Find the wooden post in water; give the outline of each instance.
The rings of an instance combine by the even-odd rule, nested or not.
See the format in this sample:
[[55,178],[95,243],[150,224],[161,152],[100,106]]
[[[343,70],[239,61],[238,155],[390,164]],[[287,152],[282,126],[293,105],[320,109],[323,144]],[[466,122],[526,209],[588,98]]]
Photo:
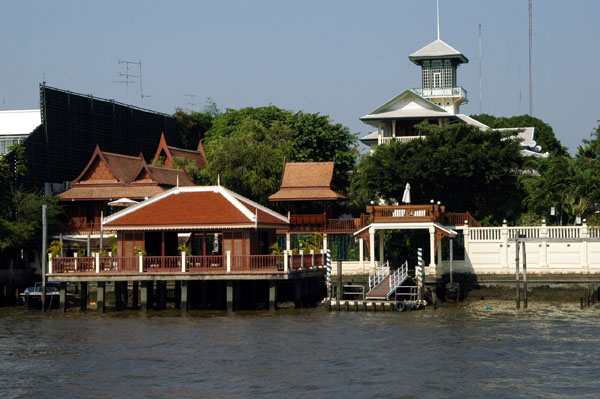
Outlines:
[[453,283],[453,238],[450,238],[449,241],[449,249],[450,267],[450,283]]
[[342,261],[338,259],[337,262],[337,278],[338,282],[337,291],[337,299],[339,300],[343,299],[343,290]]
[[516,255],[515,259],[516,267],[516,308],[520,310],[520,293],[519,264],[519,247],[520,241],[519,243],[518,237],[515,241],[515,251]]
[[86,282],[81,282],[80,285],[81,285],[80,292],[80,310],[84,311],[87,310],[88,296],[88,283]]
[[526,256],[526,242],[524,241],[522,242],[523,248],[523,275],[524,295],[524,308],[527,309],[528,305],[528,296],[527,287]]

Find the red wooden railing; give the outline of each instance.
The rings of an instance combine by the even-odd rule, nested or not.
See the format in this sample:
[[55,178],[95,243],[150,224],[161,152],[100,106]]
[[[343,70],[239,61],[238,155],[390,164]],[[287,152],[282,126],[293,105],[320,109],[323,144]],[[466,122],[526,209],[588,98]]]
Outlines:
[[284,255],[240,255],[240,256],[231,256],[231,271],[274,271],[283,270],[284,266]]
[[181,272],[181,256],[144,256],[143,259],[143,270],[149,272]]
[[[91,234],[100,234],[100,222],[69,222],[67,223],[59,223],[58,228],[56,233],[69,234],[87,234],[88,232]],[[103,234],[115,234],[115,231],[111,230],[104,229]]]
[[56,273],[95,272],[95,261],[94,257],[55,257],[53,260],[53,272]]
[[220,255],[211,255],[209,256],[186,256],[186,271],[195,272],[216,271],[223,272],[226,268],[225,262],[224,260],[224,256]]
[[458,226],[462,226],[466,220],[470,227],[482,227],[480,223],[471,215],[469,211],[462,213],[446,213],[444,216],[445,224],[449,225]]
[[99,267],[99,271],[104,273],[117,272],[139,272],[139,256],[137,257],[100,257],[99,260],[100,264]]

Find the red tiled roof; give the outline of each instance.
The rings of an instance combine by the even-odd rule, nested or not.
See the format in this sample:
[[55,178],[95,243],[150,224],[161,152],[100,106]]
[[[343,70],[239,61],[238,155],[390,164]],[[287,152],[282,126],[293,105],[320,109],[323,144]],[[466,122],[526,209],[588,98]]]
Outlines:
[[334,166],[334,162],[290,162],[285,165],[281,186],[279,191],[269,197],[269,201],[295,201],[318,200],[331,200],[346,199],[344,195],[338,193],[331,189],[331,183],[333,178]]
[[288,223],[285,217],[276,213],[222,187],[181,187],[177,189],[172,189],[156,197],[133,206],[115,214],[106,219],[106,226],[113,228],[132,228],[151,229],[184,227],[189,228],[204,228],[221,226],[232,227],[238,226],[243,227],[254,226],[287,227]]
[[164,160],[167,167],[172,167],[172,159],[175,157],[186,157],[195,163],[199,169],[204,169],[207,165],[207,161],[201,141],[199,142],[197,151],[168,146],[163,132],[153,160],[153,163],[157,161],[163,152],[167,159]]
[[57,195],[60,201],[83,200],[115,200],[123,197],[135,200],[142,200],[147,197],[150,198],[167,190],[167,188],[152,184],[153,185],[139,185],[135,186],[113,185],[78,185]]
[[110,168],[121,181],[126,182],[131,182],[137,175],[144,163],[143,157],[140,156],[136,157],[126,155],[104,152],[102,153]]

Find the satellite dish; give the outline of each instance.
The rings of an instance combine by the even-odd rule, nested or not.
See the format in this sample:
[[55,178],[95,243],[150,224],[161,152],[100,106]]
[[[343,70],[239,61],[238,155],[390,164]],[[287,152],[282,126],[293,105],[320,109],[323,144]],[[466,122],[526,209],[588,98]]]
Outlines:
[[535,140],[531,140],[528,145],[531,149],[532,148],[536,147],[537,144]]
[[542,148],[540,147],[542,146],[536,145],[534,148],[534,149],[536,152],[540,152]]

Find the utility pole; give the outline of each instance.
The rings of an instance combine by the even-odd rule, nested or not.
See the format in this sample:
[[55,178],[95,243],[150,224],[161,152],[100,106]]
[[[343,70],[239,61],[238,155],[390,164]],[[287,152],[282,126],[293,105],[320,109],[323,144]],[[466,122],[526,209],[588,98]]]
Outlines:
[[533,103],[532,80],[532,0],[528,0],[529,12],[529,99],[530,103],[529,104],[529,115],[533,117]]
[[481,36],[482,28],[482,24],[480,23],[478,24],[479,36],[479,114],[482,114],[482,40]]
[[194,98],[197,96],[194,94],[183,94],[183,96],[191,97],[190,98],[190,99],[191,102],[189,102],[186,104],[191,105],[192,109],[190,110],[194,111],[194,107],[196,104],[194,102]]

